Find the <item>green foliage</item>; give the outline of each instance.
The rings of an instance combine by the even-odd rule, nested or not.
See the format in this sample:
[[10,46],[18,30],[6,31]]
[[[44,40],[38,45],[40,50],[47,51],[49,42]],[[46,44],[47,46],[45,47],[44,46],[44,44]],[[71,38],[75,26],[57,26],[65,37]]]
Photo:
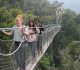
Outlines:
[[75,20],[78,26],[79,23],[80,25],[80,13],[75,19]]
[[25,15],[23,14],[24,12],[20,9],[16,8],[12,8],[9,10],[11,13],[11,14],[14,18],[19,14]]
[[65,10],[65,14],[63,16],[62,20],[63,20],[61,25],[62,25],[61,31],[55,36],[53,43],[54,48],[53,49],[53,57],[54,61],[58,60],[54,58],[57,58],[55,57],[60,58],[58,63],[56,63],[57,67],[58,70],[79,70],[80,68],[79,63],[80,65],[80,41],[79,43],[80,37],[79,39],[80,35],[80,25],[76,23],[80,23],[76,21],[78,20],[79,21],[78,19],[79,15],[78,15],[73,11],[69,10]]
[[0,27],[7,27],[10,22],[11,24],[12,18],[13,20],[11,13],[7,10],[4,8],[0,8],[0,23],[1,21],[0,25],[1,23]]
[[71,9],[65,9],[65,13],[69,15],[70,15],[70,16],[73,20],[77,15],[74,10],[73,12]]
[[40,17],[41,22],[46,25],[52,23],[52,22],[54,18],[50,16],[44,16]]
[[[69,9],[66,9],[62,19],[62,25],[61,23],[62,27],[61,30],[54,39],[53,44],[54,48],[53,46],[53,52],[52,56],[48,54],[45,54],[41,60],[38,65],[39,69],[40,70],[58,70],[56,69],[60,70],[80,70],[80,43],[77,41],[80,40],[80,15],[78,15],[73,11]],[[19,14],[23,14],[25,17],[24,23],[27,24],[29,19],[30,18],[34,19],[35,18],[39,18],[42,24],[48,24],[53,23],[54,20],[55,22],[55,10],[56,8],[54,4],[50,4],[47,0],[24,0],[24,3],[23,0],[0,0],[0,28],[3,27],[12,27],[14,24],[14,18]],[[7,36],[3,35],[4,34],[0,32],[0,39],[10,39]],[[53,60],[56,61],[57,61],[56,64],[54,62],[53,67],[52,69],[50,65],[51,63],[51,61],[50,57],[53,57]],[[8,52],[9,48],[7,44],[7,46],[4,45],[2,45],[6,47],[2,47],[3,50],[1,51]],[[54,67],[55,64],[58,67],[56,68]],[[58,5],[60,5],[59,3]],[[76,42],[73,42],[74,41]]]
[[[72,12],[73,11],[67,10],[70,11],[70,13],[68,12],[63,15],[63,19],[62,19],[63,21],[62,21],[62,29],[64,32],[64,36],[67,37],[68,40],[69,38],[72,39],[72,40],[75,39],[76,40],[80,39],[78,37],[79,37],[78,31],[77,31],[77,24],[76,25],[75,18],[76,18],[77,14],[75,14],[74,12]],[[73,15],[72,14],[75,14],[75,16]],[[71,13],[72,12],[72,14]],[[67,36],[66,36],[67,35]]]
[[1,23],[0,27],[11,27],[14,23],[14,18],[19,14],[23,14],[23,12],[19,9],[14,8],[10,9],[0,8],[0,25]]
[[66,48],[67,49],[62,50],[60,53],[62,58],[61,61],[62,66],[62,70],[79,70],[80,68],[80,66],[77,64],[80,64],[80,42],[78,41],[73,41],[73,42],[69,44]]
[[38,66],[41,70],[49,70],[50,68],[49,69],[50,66],[49,57],[46,53],[39,63]]
[[69,46],[69,54],[71,54],[74,59],[75,60],[79,58],[80,50],[80,42],[79,41],[75,41],[73,42],[70,44],[69,44],[68,48]]

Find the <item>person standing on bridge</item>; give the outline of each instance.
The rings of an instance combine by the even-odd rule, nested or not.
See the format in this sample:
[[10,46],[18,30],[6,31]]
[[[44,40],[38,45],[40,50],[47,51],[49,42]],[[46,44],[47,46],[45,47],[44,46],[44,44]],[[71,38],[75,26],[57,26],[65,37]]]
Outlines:
[[39,28],[40,32],[38,36],[38,42],[37,47],[38,55],[42,53],[42,31],[44,31],[44,28],[42,24],[40,22],[39,24],[39,19],[34,19],[34,21],[37,27]]
[[[15,58],[17,63],[20,68],[20,70],[25,70],[25,46],[23,46],[23,45],[25,41],[23,38],[24,38],[24,33],[23,33],[23,29],[25,29],[26,27],[25,25],[23,25],[23,16],[22,15],[17,15],[17,17],[15,18],[15,25],[12,27],[12,31],[11,32],[5,32],[4,30],[3,33],[5,33],[6,35],[13,35],[14,44],[15,44],[15,49],[17,49],[20,46],[20,48],[15,52]],[[20,46],[20,44],[22,45]],[[22,44],[21,43],[22,43]]]
[[31,19],[30,18],[28,25],[28,29],[29,35],[27,37],[28,45],[31,47],[32,51],[31,50],[32,54],[32,63],[34,63],[36,57],[37,51],[37,37],[39,32],[40,32],[38,28],[36,28],[36,25],[35,25],[33,20]]

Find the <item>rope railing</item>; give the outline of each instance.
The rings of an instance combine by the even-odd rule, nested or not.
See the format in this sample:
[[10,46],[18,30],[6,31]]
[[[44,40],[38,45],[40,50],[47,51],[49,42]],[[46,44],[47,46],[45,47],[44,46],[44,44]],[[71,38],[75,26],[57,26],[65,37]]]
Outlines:
[[[44,28],[54,26],[58,26],[56,24],[53,24],[49,25],[45,25],[42,27],[37,27],[39,26],[35,27],[27,27],[30,28]],[[12,30],[12,28],[8,28],[4,27],[6,28],[0,28],[0,30]],[[16,28],[27,28],[25,27],[13,27]]]
[[14,54],[18,51],[22,44],[22,41],[19,46],[14,52],[7,54],[0,53],[1,56],[10,56]]
[[[1,61],[0,66],[1,67],[0,70],[5,70],[3,69],[8,70],[12,69],[15,70],[19,70],[20,66],[19,68],[19,63],[18,65],[15,55],[17,51],[18,53],[19,49],[20,51],[23,46],[24,47],[26,48],[21,50],[25,51],[23,52],[25,52],[24,57],[25,57],[25,61],[26,69],[24,70],[32,70],[30,69],[34,70],[33,69],[38,61],[41,54],[42,55],[46,50],[44,49],[47,49],[51,42],[53,38],[60,29],[61,28],[60,25],[46,25],[48,26],[43,26],[44,30],[41,35],[38,35],[39,39],[37,43],[39,45],[37,47],[43,48],[42,49],[42,53],[38,53],[38,51],[36,47],[36,53],[35,54],[36,56],[34,61],[36,62],[32,63],[32,57],[33,59],[32,54],[32,48],[30,44],[28,46],[28,42],[26,41],[25,43],[21,42],[18,48],[15,49],[14,47],[15,47],[13,41],[14,40],[1,40],[0,38],[0,46],[1,44],[2,41],[3,43],[2,44],[4,44],[3,47],[4,46],[8,44],[8,43],[5,44],[5,41],[6,42],[10,42],[12,44],[14,45],[9,46],[11,45],[7,46],[9,47],[9,53],[6,54],[6,51],[5,53],[1,53],[1,50],[0,53],[0,63]],[[7,30],[5,29],[9,30],[7,29],[11,30],[11,28],[0,28],[0,30]],[[23,63],[24,62],[24,58],[22,57],[21,56],[22,59],[20,63]],[[30,65],[34,65],[32,66],[29,68]],[[23,55],[22,52],[21,54]],[[44,47],[45,46],[47,47]]]

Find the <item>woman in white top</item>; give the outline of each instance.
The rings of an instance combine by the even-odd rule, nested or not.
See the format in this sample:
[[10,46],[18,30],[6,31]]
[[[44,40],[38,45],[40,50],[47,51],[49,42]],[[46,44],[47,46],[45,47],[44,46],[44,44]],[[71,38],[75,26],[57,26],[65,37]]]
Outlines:
[[[3,31],[3,33],[5,33],[7,35],[13,35],[14,42],[15,46],[15,49],[17,49],[22,41],[24,43],[25,40],[22,38],[24,37],[23,28],[25,29],[26,27],[27,26],[23,25],[23,16],[22,15],[18,15],[15,19],[15,25],[12,27],[12,31],[11,32],[7,32]],[[21,45],[21,46],[17,52],[15,54],[15,58],[17,63],[20,68],[20,70],[25,70],[25,53],[24,55],[25,51],[25,46]]]

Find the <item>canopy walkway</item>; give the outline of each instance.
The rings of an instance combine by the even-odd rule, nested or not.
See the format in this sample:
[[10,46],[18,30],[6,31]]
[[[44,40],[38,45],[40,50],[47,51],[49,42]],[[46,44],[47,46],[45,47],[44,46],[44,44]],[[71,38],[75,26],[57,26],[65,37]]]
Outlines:
[[[11,40],[8,40],[5,36],[5,39],[4,40],[0,39],[0,70],[19,70],[19,67],[17,63],[15,58],[15,54],[21,47],[21,45],[25,46],[27,48],[23,49],[25,52],[25,56],[24,54],[25,60],[26,65],[25,63],[26,70],[33,70],[39,61],[46,51],[53,40],[56,34],[60,31],[61,27],[62,26],[58,25],[54,24],[56,25],[48,25],[44,27],[44,31],[43,31],[42,35],[38,36],[41,38],[38,44],[40,45],[37,45],[42,47],[42,53],[38,55],[38,53],[36,53],[36,58],[33,64],[32,61],[32,56],[31,52],[32,54],[31,47],[29,47],[27,41],[25,43],[21,43],[17,49],[14,48],[14,42],[10,37],[9,39]],[[3,29],[7,30],[11,30],[11,28],[0,28],[0,30],[4,30]],[[23,61],[22,59],[21,63]],[[4,51],[5,50],[7,51]]]

